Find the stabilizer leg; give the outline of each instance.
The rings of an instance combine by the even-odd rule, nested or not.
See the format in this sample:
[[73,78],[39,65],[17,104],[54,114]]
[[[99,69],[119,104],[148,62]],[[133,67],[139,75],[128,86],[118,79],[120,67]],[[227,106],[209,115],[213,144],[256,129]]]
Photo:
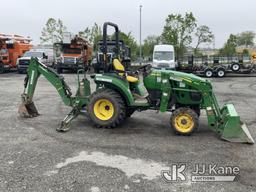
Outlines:
[[65,132],[69,131],[70,127],[71,121],[77,117],[79,115],[80,111],[78,108],[74,107],[71,111],[64,119],[61,123],[60,127],[59,127],[55,130],[61,132]]

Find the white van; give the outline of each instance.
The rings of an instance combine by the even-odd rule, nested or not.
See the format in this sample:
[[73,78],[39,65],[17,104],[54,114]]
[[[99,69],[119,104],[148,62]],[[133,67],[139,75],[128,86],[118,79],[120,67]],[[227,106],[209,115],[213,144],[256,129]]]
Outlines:
[[153,62],[152,67],[162,69],[169,69],[174,70],[176,66],[175,60],[174,47],[171,45],[156,45],[154,46],[153,57]]

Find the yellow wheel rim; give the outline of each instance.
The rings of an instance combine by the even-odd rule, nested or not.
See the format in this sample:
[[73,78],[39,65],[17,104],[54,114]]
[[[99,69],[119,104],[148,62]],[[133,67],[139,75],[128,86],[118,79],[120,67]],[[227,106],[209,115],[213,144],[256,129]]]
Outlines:
[[105,99],[99,99],[99,100],[95,102],[94,107],[94,113],[97,118],[104,121],[111,119],[114,114],[114,107],[113,105],[109,100]]
[[181,114],[177,116],[176,116],[174,120],[175,126],[177,131],[181,132],[182,133],[188,133],[192,131],[190,130],[192,130],[194,126],[194,122],[192,117],[188,114]]

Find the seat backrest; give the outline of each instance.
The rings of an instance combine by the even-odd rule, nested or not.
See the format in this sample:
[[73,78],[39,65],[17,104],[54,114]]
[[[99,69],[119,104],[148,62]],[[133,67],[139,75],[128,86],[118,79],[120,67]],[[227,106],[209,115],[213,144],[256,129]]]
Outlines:
[[114,59],[113,62],[114,69],[118,71],[119,73],[119,75],[123,76],[124,74],[125,73],[120,73],[121,72],[125,72],[125,69],[121,62],[117,59]]

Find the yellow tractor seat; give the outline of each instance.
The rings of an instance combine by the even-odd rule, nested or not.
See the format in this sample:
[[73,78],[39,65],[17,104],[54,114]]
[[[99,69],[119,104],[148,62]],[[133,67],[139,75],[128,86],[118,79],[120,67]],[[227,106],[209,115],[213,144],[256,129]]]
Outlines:
[[[117,59],[114,59],[113,61],[113,65],[115,69],[116,70],[118,71],[120,76],[124,76],[125,74],[125,69],[121,62]],[[126,78],[127,81],[131,83],[135,83],[139,81],[139,80],[138,78],[133,76],[127,75]]]
[[137,77],[129,76],[130,75],[126,76],[126,78],[128,82],[135,83],[139,81],[139,79]]

